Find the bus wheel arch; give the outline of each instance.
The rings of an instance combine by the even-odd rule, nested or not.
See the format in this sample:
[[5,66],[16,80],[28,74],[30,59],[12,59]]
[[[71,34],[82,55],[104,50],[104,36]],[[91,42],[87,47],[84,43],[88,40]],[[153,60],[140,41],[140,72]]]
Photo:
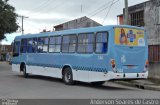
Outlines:
[[62,69],[62,79],[66,85],[73,85],[75,83],[73,79],[73,73],[71,67],[69,65],[65,65]]

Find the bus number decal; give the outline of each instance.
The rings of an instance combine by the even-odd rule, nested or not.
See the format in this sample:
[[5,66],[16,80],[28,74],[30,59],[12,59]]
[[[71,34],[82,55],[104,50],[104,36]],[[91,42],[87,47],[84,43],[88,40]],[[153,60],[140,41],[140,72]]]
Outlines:
[[104,59],[102,55],[99,55],[98,58],[98,60],[103,60]]

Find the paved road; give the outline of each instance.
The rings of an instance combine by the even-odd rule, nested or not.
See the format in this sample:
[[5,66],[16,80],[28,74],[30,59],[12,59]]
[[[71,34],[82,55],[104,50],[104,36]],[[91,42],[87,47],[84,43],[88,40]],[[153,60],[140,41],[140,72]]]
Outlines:
[[47,77],[37,76],[30,76],[30,78],[26,79],[24,78],[19,74],[11,71],[11,66],[5,63],[0,63],[0,98],[9,98],[34,99],[87,99],[96,98],[100,99],[123,98],[160,98],[160,92],[157,91],[143,90],[131,87],[129,87],[109,82],[107,82],[102,86],[98,87],[85,83],[80,83],[76,85],[72,86],[63,85],[65,84],[61,81],[62,80]]

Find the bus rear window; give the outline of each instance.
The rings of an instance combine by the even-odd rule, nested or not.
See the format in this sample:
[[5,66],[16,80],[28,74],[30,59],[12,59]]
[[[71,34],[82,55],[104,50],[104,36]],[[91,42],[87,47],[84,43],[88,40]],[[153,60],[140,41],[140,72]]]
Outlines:
[[127,28],[115,28],[115,35],[114,39],[115,38],[114,40],[116,45],[133,46],[145,46],[145,41],[144,30],[137,29]]

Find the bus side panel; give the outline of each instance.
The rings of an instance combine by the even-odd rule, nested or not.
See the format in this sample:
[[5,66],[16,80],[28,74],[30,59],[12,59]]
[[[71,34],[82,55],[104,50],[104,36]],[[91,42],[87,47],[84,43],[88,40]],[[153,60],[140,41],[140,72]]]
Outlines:
[[58,78],[62,78],[61,69],[57,68],[45,67],[39,66],[35,66],[27,65],[27,73],[35,74],[36,75],[40,75],[52,77]]
[[87,82],[89,82],[89,72],[87,71],[77,70],[73,69],[72,71],[73,75],[73,80]]
[[[46,75],[48,76],[62,78],[62,68],[66,65],[70,65],[71,68],[73,73],[73,79],[76,80],[87,82],[89,81],[89,71],[94,72],[104,72],[108,71],[107,67],[108,63],[107,62],[109,61],[106,55],[107,54],[102,55],[94,54],[58,54],[48,53],[46,54],[31,54],[28,56],[27,69],[28,69],[27,72],[30,73],[41,75]],[[99,78],[98,76],[97,78]],[[100,65],[102,66],[99,66]]]
[[12,71],[19,72],[20,72],[20,64],[12,64]]

